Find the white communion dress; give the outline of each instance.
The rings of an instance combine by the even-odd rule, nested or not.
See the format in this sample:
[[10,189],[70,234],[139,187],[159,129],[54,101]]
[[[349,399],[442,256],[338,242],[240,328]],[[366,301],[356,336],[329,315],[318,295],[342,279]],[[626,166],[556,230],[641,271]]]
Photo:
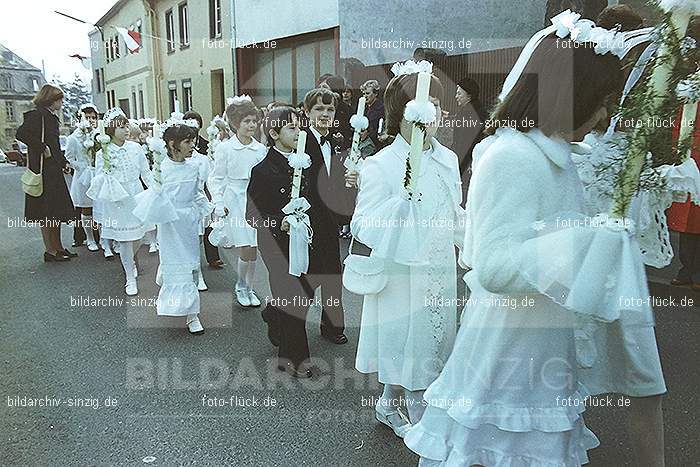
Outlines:
[[88,154],[88,148],[85,144],[90,144],[91,138],[91,132],[86,133],[78,127],[66,140],[66,145],[65,156],[74,170],[69,190],[72,201],[75,207],[82,208],[88,208],[93,207],[94,202],[86,193],[91,184],[95,171],[92,159]]
[[[191,159],[198,164],[200,184],[199,188],[206,197],[205,187],[211,191],[211,188],[207,185],[211,172],[213,161],[206,155],[193,151]],[[202,220],[200,227],[199,236],[204,235],[204,231],[211,224],[211,213],[208,213]]]
[[472,268],[464,277],[471,294],[463,314],[454,349],[441,374],[423,395],[428,406],[420,422],[406,435],[405,444],[421,456],[422,465],[549,466],[578,466],[588,462],[587,450],[598,445],[597,437],[583,424],[584,399],[588,394],[581,382],[580,361],[590,361],[592,340],[585,330],[589,320],[611,323],[624,318],[645,325],[654,322],[650,307],[625,304],[619,297],[648,297],[645,272],[637,243],[624,224],[602,216],[586,217],[583,190],[567,141],[546,137],[538,128],[525,133],[503,127],[477,146],[467,205],[467,225],[462,262]]
[[399,385],[411,391],[424,390],[438,376],[452,349],[456,330],[457,306],[455,245],[463,240],[464,211],[461,207],[461,186],[457,156],[433,138],[429,149],[423,153],[417,190],[420,194],[420,201],[408,201],[404,184],[404,177],[410,146],[399,134],[391,145],[365,160],[360,170],[357,202],[351,224],[351,232],[358,241],[372,248],[371,256],[383,259],[384,271],[388,279],[386,287],[378,293],[364,296],[356,365],[357,370],[363,373],[377,373],[378,380],[385,384]]
[[120,147],[110,142],[107,147],[109,166],[105,165],[102,150],[97,152],[95,160],[95,175],[87,192],[90,198],[99,202],[100,206],[100,214],[98,219],[102,226],[101,237],[107,239],[124,242],[141,240],[146,234],[155,228],[153,224],[144,223],[133,214],[135,203],[134,197],[144,191],[141,180],[149,187],[153,185],[153,179],[144,150],[138,143],[127,141]]
[[[214,156],[214,167],[211,177],[210,188],[213,202],[216,208],[215,213],[218,218],[212,225],[213,230],[208,238],[213,245],[227,247],[257,246],[257,230],[249,225],[246,220],[247,190],[252,168],[263,160],[267,152],[266,147],[253,138],[250,144],[244,146],[235,135],[228,140],[217,145]],[[224,218],[224,208],[228,209],[228,214]]]
[[200,188],[204,181],[201,176],[200,164],[192,158],[178,163],[167,157],[161,162],[161,186],[154,186],[137,196],[134,215],[146,223],[156,224],[159,245],[160,271],[162,282],[157,305],[157,315],[182,316],[199,313],[200,305],[195,275],[200,266],[200,246],[199,235],[202,218],[211,213],[213,207]]

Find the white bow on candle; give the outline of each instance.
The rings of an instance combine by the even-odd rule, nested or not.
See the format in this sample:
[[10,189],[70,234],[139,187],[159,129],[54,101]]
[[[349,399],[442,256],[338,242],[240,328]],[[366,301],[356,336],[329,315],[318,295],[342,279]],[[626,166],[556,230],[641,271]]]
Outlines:
[[[357,112],[350,119],[350,124],[354,131],[351,149],[349,156],[345,161],[344,165],[349,172],[355,171],[357,167],[360,158],[359,145],[361,131],[369,127],[369,123],[367,118],[364,114],[366,102],[366,98],[364,96],[359,98]],[[351,187],[351,185],[346,181],[346,187]]]

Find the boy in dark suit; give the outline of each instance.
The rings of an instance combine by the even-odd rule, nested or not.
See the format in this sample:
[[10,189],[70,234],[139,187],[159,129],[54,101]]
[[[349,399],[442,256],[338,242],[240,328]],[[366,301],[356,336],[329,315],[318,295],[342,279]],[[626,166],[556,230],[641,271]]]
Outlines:
[[[327,205],[329,185],[328,164],[335,179],[336,189],[346,191],[344,169],[338,160],[325,162],[322,149],[315,137],[308,136],[306,150],[312,159],[312,166],[304,170],[300,195],[306,198],[312,206],[308,212],[314,232],[313,241],[310,246],[308,274],[297,277],[289,274],[289,242],[288,229],[282,209],[290,200],[293,171],[286,160],[295,149],[299,131],[298,113],[291,107],[276,107],[270,111],[264,121],[263,130],[271,146],[265,159],[252,170],[248,191],[247,220],[258,232],[258,246],[269,272],[271,289],[273,296],[261,314],[268,326],[268,336],[273,344],[278,346],[278,367],[297,377],[310,377],[308,344],[305,327],[306,317],[309,306],[314,300],[315,289],[320,285],[322,289],[322,309],[321,334],[338,345],[348,342],[344,332],[344,317],[341,299],[340,257],[335,214]],[[332,93],[327,90],[315,90],[308,93],[316,96],[316,101],[324,102],[318,91],[324,95],[331,108],[322,110],[324,122],[332,122]],[[324,140],[326,158],[330,155],[330,144]],[[326,127],[326,136],[330,136]]]

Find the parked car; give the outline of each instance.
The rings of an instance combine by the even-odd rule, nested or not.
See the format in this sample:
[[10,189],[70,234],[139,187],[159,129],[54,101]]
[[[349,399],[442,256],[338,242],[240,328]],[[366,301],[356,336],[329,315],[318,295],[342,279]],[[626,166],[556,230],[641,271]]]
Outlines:
[[6,155],[9,162],[15,162],[19,166],[25,166],[27,158],[27,146],[23,143],[19,141],[15,140],[12,146],[12,150],[7,152]]

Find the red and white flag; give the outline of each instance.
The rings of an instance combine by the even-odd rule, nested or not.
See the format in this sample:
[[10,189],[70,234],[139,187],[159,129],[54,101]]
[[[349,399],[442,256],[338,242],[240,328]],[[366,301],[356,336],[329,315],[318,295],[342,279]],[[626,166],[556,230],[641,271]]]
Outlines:
[[142,45],[141,35],[139,32],[121,27],[114,26],[123,39],[130,53],[138,53]]

